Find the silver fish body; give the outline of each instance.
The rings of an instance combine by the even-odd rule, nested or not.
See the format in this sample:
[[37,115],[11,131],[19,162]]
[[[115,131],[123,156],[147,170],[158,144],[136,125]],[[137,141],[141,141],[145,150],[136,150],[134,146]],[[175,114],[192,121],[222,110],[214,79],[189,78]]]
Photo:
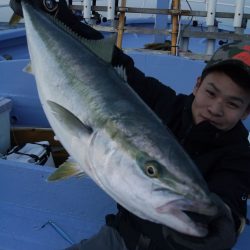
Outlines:
[[196,167],[168,130],[156,116],[142,101],[129,86],[116,72],[111,65],[97,56],[89,47],[99,50],[107,58],[111,57],[113,44],[108,40],[94,41],[85,41],[75,35],[67,28],[51,17],[23,1],[22,3],[32,68],[34,74],[41,103],[51,126],[62,144],[79,165],[79,172],[84,171],[116,201],[133,213],[142,218],[165,225],[183,233],[196,236],[206,236],[207,230],[189,218],[185,211],[189,211],[212,216],[216,213],[216,208],[210,199],[207,186]]

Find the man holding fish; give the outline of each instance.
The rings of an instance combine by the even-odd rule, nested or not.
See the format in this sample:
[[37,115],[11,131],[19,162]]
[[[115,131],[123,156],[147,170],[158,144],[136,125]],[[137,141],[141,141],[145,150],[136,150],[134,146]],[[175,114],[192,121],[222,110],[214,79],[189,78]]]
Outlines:
[[[250,191],[250,150],[247,131],[242,122],[250,113],[250,43],[234,43],[223,46],[215,53],[198,78],[191,95],[176,94],[174,90],[162,84],[156,79],[146,76],[135,67],[131,58],[115,47],[112,58],[112,69],[98,59],[93,66],[101,74],[102,68],[107,66],[106,71],[110,78],[108,82],[98,86],[98,90],[94,90],[98,78],[92,79],[91,94],[87,93],[89,88],[80,89],[89,101],[85,103],[79,96],[79,104],[87,105],[95,101],[94,106],[89,105],[90,112],[74,110],[73,102],[64,104],[67,100],[66,92],[73,93],[72,88],[78,86],[64,82],[56,98],[50,94],[59,87],[59,82],[53,86],[54,78],[49,78],[50,72],[45,68],[46,75],[41,73],[45,64],[37,56],[40,50],[46,47],[48,38],[53,40],[53,34],[58,33],[58,42],[65,40],[65,46],[70,43],[81,46],[87,55],[92,49],[84,39],[80,45],[74,33],[83,38],[100,41],[105,40],[102,34],[79,21],[68,8],[65,1],[19,0],[11,0],[10,5],[16,14],[25,17],[27,34],[32,66],[37,83],[40,97],[47,116],[61,142],[72,140],[72,147],[84,142],[77,137],[91,142],[85,148],[89,153],[100,157],[83,156],[66,147],[79,164],[88,166],[85,171],[109,194],[118,202],[118,214],[106,216],[106,224],[96,236],[69,248],[74,249],[173,250],[224,250],[232,248],[244,227],[246,219],[247,198]],[[113,73],[113,69],[117,69],[124,80],[116,90],[116,85],[112,85],[112,90],[104,92],[110,81],[119,82],[118,76]],[[56,64],[58,57],[53,58],[53,54],[47,54],[56,72],[66,79],[68,76],[61,71]],[[112,106],[104,102],[104,108],[99,106],[95,99],[102,101],[107,99],[99,97],[101,91],[114,101]],[[55,22],[48,20],[45,11],[70,28],[70,32]],[[106,161],[114,173],[109,171],[111,181],[104,180]],[[53,32],[49,33],[50,27],[39,30],[44,22],[56,26]],[[85,68],[97,58],[93,50],[88,56],[89,60]],[[59,169],[51,179],[66,178]],[[72,168],[75,175],[81,174],[81,167]],[[132,191],[127,190],[126,183],[133,183]],[[45,87],[46,81],[50,79],[50,92]],[[109,92],[116,92],[117,97],[122,93],[117,101]],[[142,111],[133,117],[134,107]],[[125,89],[129,93],[128,98],[123,99]],[[104,112],[109,113],[109,118],[105,120]],[[78,60],[76,53],[71,62]],[[80,66],[78,62],[75,67],[76,72]],[[92,117],[97,110],[98,118]],[[102,59],[106,60],[108,56],[103,54]],[[197,165],[200,174],[195,173]],[[104,170],[95,168],[102,165]],[[157,119],[152,115],[152,111],[157,115]],[[46,39],[42,37],[49,31]],[[128,154],[120,156],[122,151]],[[77,78],[70,78],[75,83]],[[80,71],[84,78],[86,73]],[[65,55],[68,51],[75,52],[67,48]],[[70,68],[63,65],[66,71]],[[41,44],[36,47],[37,40]],[[42,56],[46,57],[45,49]],[[141,129],[136,130],[137,124]],[[120,182],[127,177],[125,182]],[[135,169],[142,166],[140,170]]]

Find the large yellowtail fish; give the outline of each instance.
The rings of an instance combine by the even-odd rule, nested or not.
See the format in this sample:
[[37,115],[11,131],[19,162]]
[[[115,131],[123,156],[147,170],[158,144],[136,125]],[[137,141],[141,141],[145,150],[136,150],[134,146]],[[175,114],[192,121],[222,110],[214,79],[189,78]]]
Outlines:
[[175,140],[170,132],[121,77],[117,73],[110,63],[114,44],[114,37],[96,41],[89,41],[77,36],[67,27],[54,18],[41,11],[36,9],[26,1],[22,1],[23,10],[32,70],[35,76],[37,87],[42,105],[51,126],[62,144],[72,157],[76,160],[77,164],[65,164],[54,173],[49,180],[64,178],[69,175],[79,175],[84,171],[106,192],[115,200],[127,209],[141,218],[165,225],[185,234],[196,236],[203,236],[207,234],[207,229],[200,224],[195,222],[185,213],[186,211],[211,216],[216,213],[216,209],[209,197],[207,186],[196,167],[184,151]]

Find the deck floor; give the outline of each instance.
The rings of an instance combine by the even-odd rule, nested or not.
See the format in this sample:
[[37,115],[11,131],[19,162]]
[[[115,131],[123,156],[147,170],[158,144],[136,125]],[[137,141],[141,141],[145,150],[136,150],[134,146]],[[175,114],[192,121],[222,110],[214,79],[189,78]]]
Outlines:
[[104,223],[104,219],[106,214],[116,211],[116,203],[110,198],[87,177],[79,178],[72,178],[64,181],[54,182],[47,182],[46,177],[55,170],[51,167],[34,165],[8,161],[0,160],[0,249],[5,250],[46,250],[64,249],[71,244],[49,224],[43,227],[41,227],[49,221],[53,221],[62,230],[68,235],[69,239],[76,243],[82,239],[88,238],[99,230]]

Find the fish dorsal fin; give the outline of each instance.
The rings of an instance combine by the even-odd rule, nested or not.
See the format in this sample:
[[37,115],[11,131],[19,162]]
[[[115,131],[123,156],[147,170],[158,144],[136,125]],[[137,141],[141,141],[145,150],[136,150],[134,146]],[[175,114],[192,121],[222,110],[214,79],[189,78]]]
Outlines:
[[61,21],[56,18],[57,17],[51,17],[49,14],[49,18],[51,18],[53,22],[54,22],[62,29],[69,34],[74,38],[82,43],[92,52],[107,63],[111,63],[114,47],[117,39],[117,35],[113,34],[103,39],[95,40],[89,40],[78,34],[74,31],[68,26]]
[[91,135],[93,131],[92,128],[83,123],[82,121],[71,112],[67,109],[57,103],[48,100],[47,103],[48,105],[51,109],[52,113],[62,127],[68,131],[74,136],[78,138],[86,137],[86,139]]
[[83,38],[81,38],[81,42],[91,51],[106,62],[109,63],[111,63],[113,54],[113,52],[116,40],[116,35],[111,35],[108,37],[103,39],[97,40],[90,40]]
[[84,176],[85,174],[85,173],[78,164],[74,161],[67,161],[65,162],[59,166],[60,167],[47,178],[48,181],[54,181],[58,180],[65,179],[72,176]]

